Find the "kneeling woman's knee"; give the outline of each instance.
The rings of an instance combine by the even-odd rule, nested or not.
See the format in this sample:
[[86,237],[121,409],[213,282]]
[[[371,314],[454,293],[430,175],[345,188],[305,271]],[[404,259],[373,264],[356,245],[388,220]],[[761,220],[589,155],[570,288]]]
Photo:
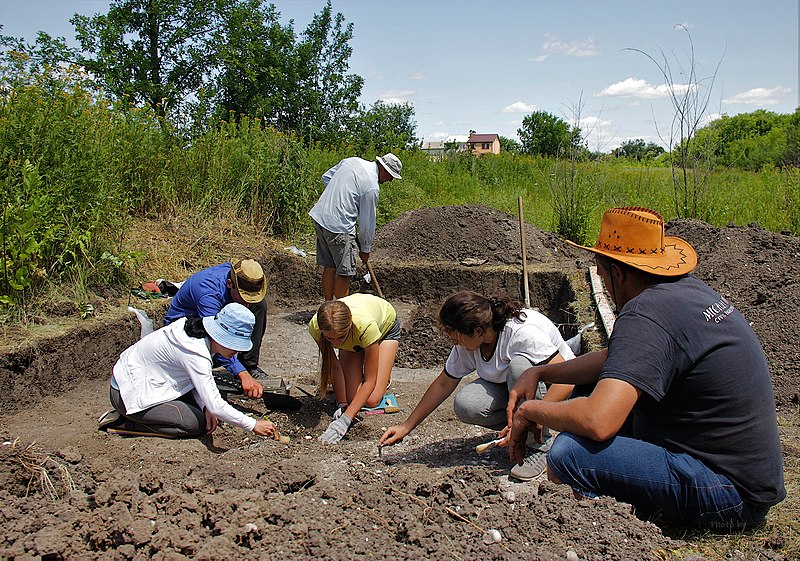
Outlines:
[[456,416],[460,421],[466,424],[478,424],[478,422],[481,418],[481,415],[477,412],[475,400],[469,395],[470,393],[465,387],[454,396],[453,409]]

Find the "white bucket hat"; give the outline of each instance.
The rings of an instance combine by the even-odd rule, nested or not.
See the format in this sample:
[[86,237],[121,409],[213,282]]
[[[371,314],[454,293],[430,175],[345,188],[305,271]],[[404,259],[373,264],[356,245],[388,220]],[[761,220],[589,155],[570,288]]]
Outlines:
[[251,335],[256,321],[252,312],[246,307],[238,303],[230,303],[224,307],[214,316],[203,317],[202,321],[205,328],[210,337],[220,345],[237,352],[249,351],[252,347]]
[[402,169],[402,163],[398,157],[391,153],[388,153],[383,156],[378,156],[376,159],[389,174],[395,179],[402,179],[401,175]]

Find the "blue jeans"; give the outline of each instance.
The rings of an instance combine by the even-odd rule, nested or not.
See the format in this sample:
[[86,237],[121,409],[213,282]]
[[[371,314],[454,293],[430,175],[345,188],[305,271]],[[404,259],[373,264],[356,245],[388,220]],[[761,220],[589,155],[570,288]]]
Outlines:
[[606,495],[631,504],[640,516],[649,517],[659,516],[668,522],[720,531],[734,531],[758,526],[765,518],[768,508],[757,507],[744,502],[731,482],[725,476],[715,473],[698,460],[685,453],[672,453],[659,446],[629,437],[616,436],[602,443],[568,433],[561,433],[556,438],[548,454],[548,467],[559,480],[570,486],[576,494],[588,498]]

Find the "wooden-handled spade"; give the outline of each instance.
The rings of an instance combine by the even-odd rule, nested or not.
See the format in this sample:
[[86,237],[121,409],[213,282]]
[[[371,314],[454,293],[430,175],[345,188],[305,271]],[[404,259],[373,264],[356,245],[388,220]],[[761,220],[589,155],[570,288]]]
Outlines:
[[[371,265],[367,259],[365,264],[370,278],[370,282],[373,284],[376,293],[380,298],[384,298],[384,296],[381,289],[376,276],[375,275]],[[361,245],[358,236],[356,236],[356,243],[360,253],[361,251]]]

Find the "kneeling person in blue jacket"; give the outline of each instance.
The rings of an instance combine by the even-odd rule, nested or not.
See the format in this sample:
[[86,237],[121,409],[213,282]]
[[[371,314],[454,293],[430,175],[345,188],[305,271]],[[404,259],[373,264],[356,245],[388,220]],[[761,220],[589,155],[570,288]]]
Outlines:
[[190,276],[182,285],[173,299],[163,323],[166,326],[183,317],[203,317],[214,316],[227,304],[234,302],[247,306],[255,317],[255,325],[251,334],[252,349],[229,358],[218,354],[214,354],[214,364],[225,367],[231,375],[238,378],[241,383],[244,394],[249,397],[260,398],[263,393],[263,386],[255,379],[267,377],[265,373],[258,367],[261,343],[266,329],[266,279],[261,265],[256,260],[246,259],[233,263],[229,262],[204,269]]

